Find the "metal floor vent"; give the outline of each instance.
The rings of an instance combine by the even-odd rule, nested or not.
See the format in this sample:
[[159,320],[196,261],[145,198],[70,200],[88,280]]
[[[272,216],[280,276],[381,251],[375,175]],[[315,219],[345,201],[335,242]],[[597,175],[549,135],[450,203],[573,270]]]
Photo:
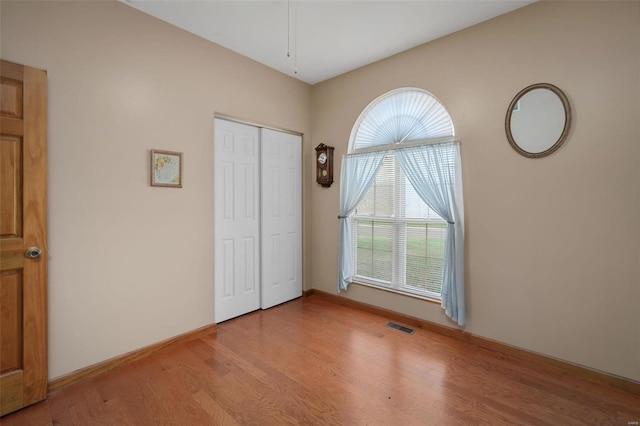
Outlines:
[[412,335],[415,333],[415,330],[392,322],[387,322],[386,327],[392,328],[407,334]]

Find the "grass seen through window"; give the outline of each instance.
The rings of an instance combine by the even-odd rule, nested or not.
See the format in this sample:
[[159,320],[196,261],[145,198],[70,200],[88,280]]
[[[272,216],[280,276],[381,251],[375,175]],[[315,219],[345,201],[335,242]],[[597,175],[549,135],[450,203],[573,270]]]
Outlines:
[[401,223],[396,225],[390,221],[377,221],[357,220],[357,255],[356,275],[390,283],[392,279],[393,238],[393,226],[403,226],[405,231],[399,234],[404,236],[404,248],[406,252],[406,276],[404,286],[420,291],[425,290],[437,293],[441,292],[444,250],[447,224],[439,222],[423,223]]

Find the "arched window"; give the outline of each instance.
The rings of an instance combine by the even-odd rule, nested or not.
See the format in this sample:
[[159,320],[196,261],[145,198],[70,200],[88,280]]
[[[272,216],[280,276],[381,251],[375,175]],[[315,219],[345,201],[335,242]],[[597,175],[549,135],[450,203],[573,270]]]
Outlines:
[[452,121],[448,113],[438,100],[429,93],[421,89],[411,88],[400,88],[387,93],[372,102],[361,114],[353,127],[349,143],[349,153],[362,151],[368,148],[439,138],[454,138],[454,129]]
[[459,324],[464,325],[464,239],[462,188],[460,165],[459,143],[454,140],[454,128],[450,116],[438,100],[426,91],[414,88],[402,88],[390,92],[373,101],[362,113],[354,125],[349,142],[349,152],[342,161],[340,213],[340,268],[338,290],[344,290],[353,282],[420,297],[441,300],[447,314]]

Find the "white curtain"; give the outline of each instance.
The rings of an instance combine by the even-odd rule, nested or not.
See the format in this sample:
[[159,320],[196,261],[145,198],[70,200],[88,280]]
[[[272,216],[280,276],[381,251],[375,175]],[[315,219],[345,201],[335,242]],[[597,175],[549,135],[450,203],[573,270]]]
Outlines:
[[342,161],[341,171],[339,219],[339,247],[338,254],[339,258],[338,279],[338,292],[346,290],[353,276],[351,226],[351,222],[348,218],[366,194],[373,182],[386,155],[386,151],[345,156]]
[[395,149],[396,158],[416,192],[426,204],[445,220],[448,224],[445,246],[444,267],[442,289],[442,305],[447,315],[461,326],[465,324],[464,269],[464,215],[459,144],[455,142],[437,144]]

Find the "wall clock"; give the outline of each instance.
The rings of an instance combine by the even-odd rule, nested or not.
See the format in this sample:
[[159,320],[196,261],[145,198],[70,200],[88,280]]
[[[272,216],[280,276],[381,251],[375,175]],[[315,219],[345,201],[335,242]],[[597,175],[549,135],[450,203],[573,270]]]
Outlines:
[[325,187],[330,187],[333,182],[333,154],[334,148],[321,143],[315,148],[316,152],[316,182]]

